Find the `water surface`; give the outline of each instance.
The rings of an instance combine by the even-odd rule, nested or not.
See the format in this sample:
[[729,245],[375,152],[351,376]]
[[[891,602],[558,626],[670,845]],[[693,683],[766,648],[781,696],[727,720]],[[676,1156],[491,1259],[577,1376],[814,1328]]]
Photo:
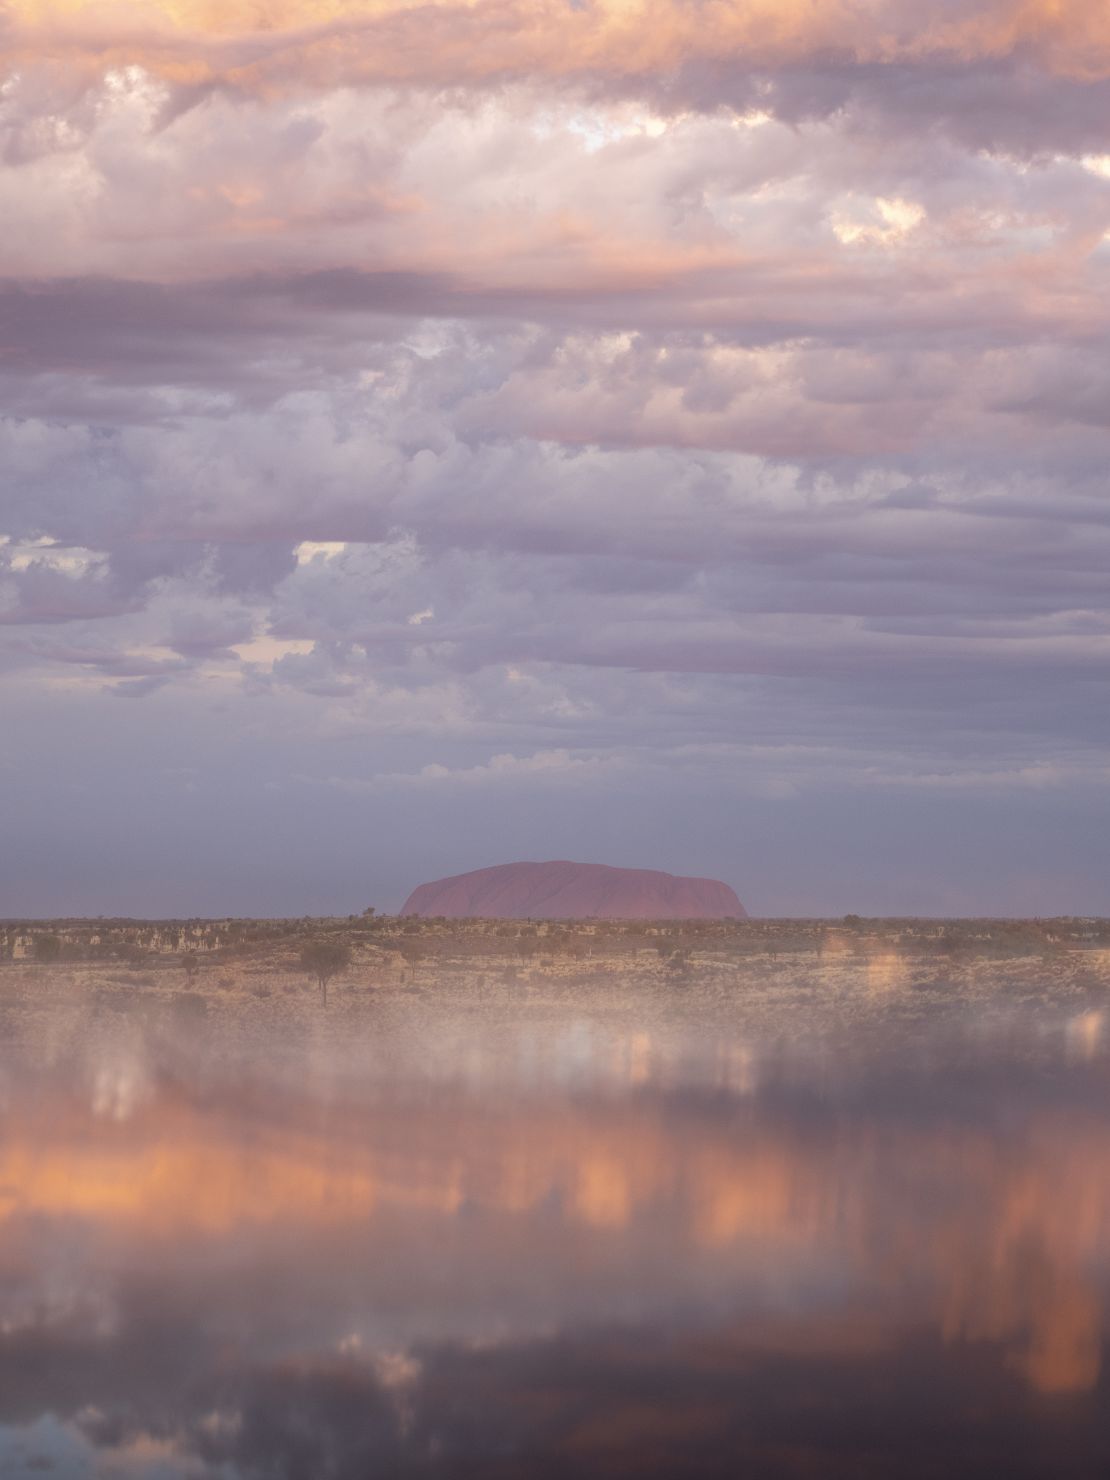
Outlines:
[[440,1009],[432,994],[393,1014],[305,1008],[294,1023],[258,999],[218,1016],[184,995],[170,1012],[135,1012],[133,1003],[46,1004],[9,1022],[0,1073],[0,1475],[244,1477],[487,1476],[1099,1476],[1110,1471],[1110,1383],[1105,1348],[1105,1300],[1110,1241],[1110,1078],[1101,1008],[1028,1004],[997,1013],[888,1014],[811,1031],[788,1011],[773,1032],[729,1016],[568,1003],[545,1013]]

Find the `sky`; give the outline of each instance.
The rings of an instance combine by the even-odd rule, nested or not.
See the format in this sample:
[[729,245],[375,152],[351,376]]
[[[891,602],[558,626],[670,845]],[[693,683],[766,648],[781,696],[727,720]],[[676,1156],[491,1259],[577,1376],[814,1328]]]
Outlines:
[[293,914],[395,909],[420,881],[515,859],[568,858],[721,877],[757,915],[1110,913],[1110,292],[1110,9],[1099,0],[730,0],[0,0],[0,916]]

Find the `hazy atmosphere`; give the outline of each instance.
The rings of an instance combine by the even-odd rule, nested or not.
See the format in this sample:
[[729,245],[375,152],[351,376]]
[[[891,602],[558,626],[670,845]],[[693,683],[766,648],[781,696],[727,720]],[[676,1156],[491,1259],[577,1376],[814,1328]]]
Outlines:
[[0,1476],[33,1480],[1106,1480],[1110,1455],[1110,2],[1075,0],[0,0]]
[[505,4],[164,0],[84,6],[0,3],[0,210],[0,347],[0,787],[5,801],[0,914],[270,914],[395,909],[421,881],[522,857],[630,864],[726,880],[753,915],[1105,913],[1110,865],[1108,432],[1110,11],[1090,0],[696,4],[667,0],[508,0]]

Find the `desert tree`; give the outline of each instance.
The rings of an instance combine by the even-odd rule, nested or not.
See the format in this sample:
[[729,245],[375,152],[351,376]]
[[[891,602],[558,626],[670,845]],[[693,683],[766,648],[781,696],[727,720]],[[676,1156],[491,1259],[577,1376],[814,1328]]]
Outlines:
[[689,948],[674,948],[666,962],[666,968],[676,978],[688,976],[691,963],[691,952]]
[[414,981],[418,964],[424,954],[423,950],[415,940],[403,940],[398,947],[403,960],[410,968],[410,980]]
[[52,964],[60,958],[62,951],[62,942],[59,935],[52,933],[45,933],[34,936],[33,948],[35,960],[41,964]]
[[351,954],[346,945],[337,941],[318,940],[307,943],[301,951],[300,963],[303,970],[318,981],[323,1006],[327,1007],[327,987],[330,980],[350,964]]

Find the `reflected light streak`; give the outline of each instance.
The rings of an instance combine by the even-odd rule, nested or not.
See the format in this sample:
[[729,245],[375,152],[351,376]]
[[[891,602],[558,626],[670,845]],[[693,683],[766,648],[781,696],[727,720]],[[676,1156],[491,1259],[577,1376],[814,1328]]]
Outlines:
[[289,1100],[277,1121],[259,1121],[233,1099],[200,1105],[162,1088],[135,1105],[128,1118],[88,1119],[81,1101],[58,1092],[7,1123],[0,1145],[0,1250],[33,1219],[79,1224],[126,1251],[157,1245],[166,1259],[177,1241],[209,1240],[215,1247],[267,1227],[310,1241],[330,1229],[386,1249],[398,1228],[440,1230],[451,1239],[468,1240],[467,1208],[510,1221],[483,1225],[489,1245],[470,1253],[496,1270],[521,1258],[513,1220],[556,1217],[583,1249],[593,1240],[616,1240],[610,1256],[634,1265],[664,1229],[675,1253],[733,1290],[761,1271],[832,1267],[857,1299],[879,1290],[897,1307],[911,1289],[930,1289],[928,1317],[951,1341],[1002,1341],[1032,1385],[1046,1392],[1087,1389],[1099,1375],[1102,1310],[1094,1271],[1110,1245],[1110,1176],[1110,1132],[1095,1121],[1064,1112],[1042,1115],[1021,1140],[1003,1149],[989,1132],[972,1127],[856,1124],[838,1135],[761,1116],[736,1119],[735,1107],[719,1119],[689,1113],[658,1094],[627,1100],[505,1102],[493,1105],[470,1096],[350,1106],[321,1118],[318,1107]]

